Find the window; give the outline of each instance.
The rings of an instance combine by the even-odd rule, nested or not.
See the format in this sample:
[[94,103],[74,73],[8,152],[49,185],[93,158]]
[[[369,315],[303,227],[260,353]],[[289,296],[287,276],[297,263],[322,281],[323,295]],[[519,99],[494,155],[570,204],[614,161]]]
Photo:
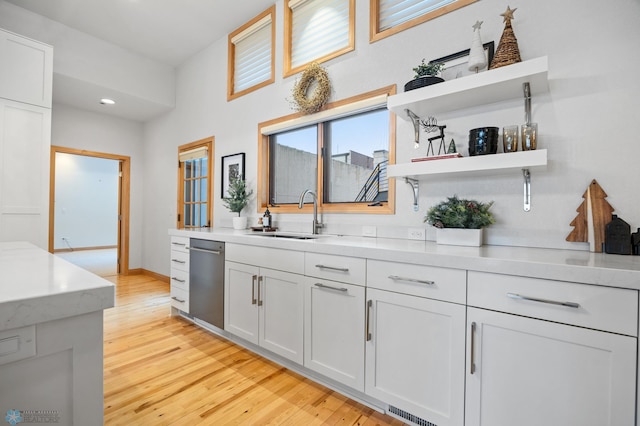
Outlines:
[[187,229],[205,227],[210,227],[212,222],[212,206],[210,202],[212,169],[213,145],[214,138],[212,137],[184,145],[179,147],[178,206],[177,227]]
[[390,214],[394,212],[394,186],[389,184],[386,172],[388,164],[395,162],[395,116],[386,107],[386,96],[395,93],[395,85],[390,87],[332,104],[322,112],[308,116],[293,115],[259,125],[260,136],[258,183],[259,206],[263,208],[267,206],[277,213],[299,213],[298,204],[301,193],[307,189],[312,189],[318,196],[318,202],[325,212],[353,212]]
[[477,1],[478,0],[370,0],[370,41],[373,42],[397,33]]
[[288,76],[299,72],[308,64],[314,61],[321,63],[353,50],[355,45],[354,29],[355,9],[355,0],[285,0],[289,2],[285,7],[285,22],[284,75]]
[[227,99],[231,100],[265,86],[275,81],[274,74],[274,25],[275,5],[230,34],[228,40],[228,84]]

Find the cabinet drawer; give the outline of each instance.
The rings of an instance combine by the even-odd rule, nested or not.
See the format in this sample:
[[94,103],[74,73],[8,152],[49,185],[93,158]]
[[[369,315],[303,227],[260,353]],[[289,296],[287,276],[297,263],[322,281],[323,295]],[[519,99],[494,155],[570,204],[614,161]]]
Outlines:
[[296,251],[256,246],[227,243],[225,249],[225,260],[261,267],[300,274],[304,274],[304,253],[300,251]]
[[466,300],[466,270],[461,270],[402,263],[374,260],[367,260],[367,287],[423,297],[464,304]]
[[180,288],[184,290],[189,290],[189,272],[175,268],[171,268],[171,273],[170,279],[171,287],[175,287]]
[[366,269],[366,259],[360,258],[313,253],[305,253],[305,275],[320,278],[360,285],[365,285]]
[[189,312],[189,295],[188,291],[182,289],[172,285],[170,290],[171,298],[170,296],[171,305],[176,308],[184,312]]
[[637,336],[638,310],[638,292],[633,290],[531,278],[469,271],[468,276],[468,305],[536,318],[628,335]]
[[189,243],[189,239],[188,237],[184,237],[172,236],[171,239],[171,250],[174,251],[188,252]]
[[171,270],[176,269],[188,272],[189,268],[189,253],[187,252],[172,250],[171,253]]

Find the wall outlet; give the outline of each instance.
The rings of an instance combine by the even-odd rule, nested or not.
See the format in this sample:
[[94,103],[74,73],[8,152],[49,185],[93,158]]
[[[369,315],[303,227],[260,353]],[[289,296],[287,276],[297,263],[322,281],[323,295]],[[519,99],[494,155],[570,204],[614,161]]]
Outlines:
[[408,238],[412,240],[426,240],[426,233],[424,228],[409,228],[408,231]]
[[376,237],[377,235],[377,231],[376,226],[363,226],[362,229],[362,236],[369,237]]

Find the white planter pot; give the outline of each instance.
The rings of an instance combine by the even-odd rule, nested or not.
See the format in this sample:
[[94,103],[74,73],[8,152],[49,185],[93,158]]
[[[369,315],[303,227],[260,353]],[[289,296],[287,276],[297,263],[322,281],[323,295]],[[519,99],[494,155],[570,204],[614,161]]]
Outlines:
[[247,217],[233,217],[233,228],[237,230],[241,230],[246,229],[247,225]]
[[437,244],[455,245],[462,246],[475,246],[477,247],[482,245],[483,235],[482,229],[473,229],[451,228],[436,228],[436,234]]

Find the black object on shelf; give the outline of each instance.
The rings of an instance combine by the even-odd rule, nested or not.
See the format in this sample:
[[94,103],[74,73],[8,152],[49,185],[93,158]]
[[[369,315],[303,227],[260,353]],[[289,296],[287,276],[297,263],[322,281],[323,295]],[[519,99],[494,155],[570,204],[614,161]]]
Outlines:
[[473,129],[469,131],[469,155],[471,156],[493,154],[497,153],[499,129],[498,127],[484,127],[482,128]]
[[632,234],[631,235],[632,251],[634,255],[640,255],[640,228],[638,228],[637,232]]
[[622,254],[627,255],[632,254],[632,248],[630,226],[629,224],[614,214],[612,217],[612,221],[605,225],[605,252],[611,254]]
[[439,83],[444,82],[444,79],[436,76],[424,76],[413,79],[404,85],[404,90],[405,92],[430,85]]

